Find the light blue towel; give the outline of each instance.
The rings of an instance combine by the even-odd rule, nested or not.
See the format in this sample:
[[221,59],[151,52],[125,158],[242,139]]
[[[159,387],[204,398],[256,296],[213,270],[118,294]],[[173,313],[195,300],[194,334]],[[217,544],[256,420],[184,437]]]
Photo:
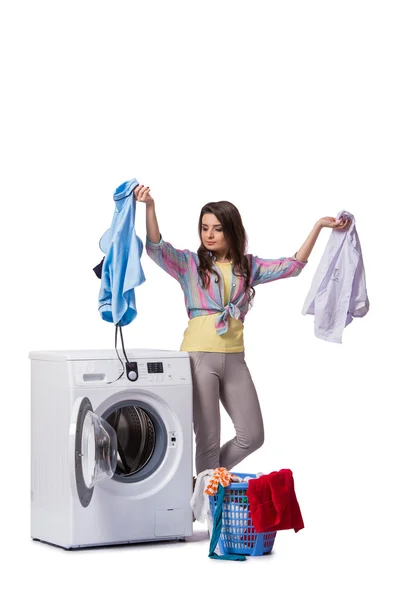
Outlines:
[[137,314],[134,288],[142,284],[145,278],[140,261],[143,249],[143,244],[140,238],[135,233],[135,222],[136,200],[132,191],[140,184],[135,178],[120,185],[114,192],[115,210],[111,226],[104,234],[100,241],[100,248],[105,254],[102,270],[101,283],[99,298],[99,311],[103,320],[124,326],[132,322]]

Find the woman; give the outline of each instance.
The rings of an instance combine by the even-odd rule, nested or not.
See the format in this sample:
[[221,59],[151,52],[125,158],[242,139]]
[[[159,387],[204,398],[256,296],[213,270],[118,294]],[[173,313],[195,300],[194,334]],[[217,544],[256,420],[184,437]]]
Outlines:
[[[324,217],[317,222],[303,245],[294,257],[269,260],[246,254],[247,238],[239,212],[234,205],[226,201],[207,203],[201,210],[199,222],[199,234],[201,241],[197,254],[188,250],[178,250],[161,238],[155,211],[155,204],[148,187],[139,184],[134,191],[137,202],[146,203],[146,252],[156,263],[179,282],[183,290],[189,321],[180,350],[189,352],[193,382],[193,415],[196,444],[196,473],[222,466],[229,471],[264,443],[263,421],[256,390],[244,358],[243,323],[255,294],[254,285],[298,275],[304,267],[322,228],[346,229],[350,222],[337,221],[332,217]],[[232,420],[236,433],[235,437],[220,447],[220,400]]]

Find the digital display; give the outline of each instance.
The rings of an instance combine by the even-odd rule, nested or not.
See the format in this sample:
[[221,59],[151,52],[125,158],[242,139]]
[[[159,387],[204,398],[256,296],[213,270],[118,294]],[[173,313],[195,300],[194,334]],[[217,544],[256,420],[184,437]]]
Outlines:
[[147,363],[148,374],[149,373],[163,373],[163,363],[161,362],[155,362],[153,363]]

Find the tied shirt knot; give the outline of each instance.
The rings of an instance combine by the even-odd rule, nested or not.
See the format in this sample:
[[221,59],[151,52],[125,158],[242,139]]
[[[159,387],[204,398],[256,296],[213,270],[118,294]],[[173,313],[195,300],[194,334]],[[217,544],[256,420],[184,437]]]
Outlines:
[[215,324],[216,330],[219,335],[225,334],[228,330],[228,316],[230,315],[232,318],[239,319],[240,311],[238,307],[231,302],[224,306],[224,309],[217,316]]

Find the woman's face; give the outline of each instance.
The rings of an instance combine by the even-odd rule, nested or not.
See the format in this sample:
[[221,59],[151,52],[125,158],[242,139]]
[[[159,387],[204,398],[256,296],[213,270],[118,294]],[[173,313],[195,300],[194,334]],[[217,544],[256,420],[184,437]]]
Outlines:
[[215,215],[211,213],[205,213],[202,218],[202,231],[201,236],[203,245],[219,257],[224,257],[228,250],[228,245],[225,239],[222,226]]

